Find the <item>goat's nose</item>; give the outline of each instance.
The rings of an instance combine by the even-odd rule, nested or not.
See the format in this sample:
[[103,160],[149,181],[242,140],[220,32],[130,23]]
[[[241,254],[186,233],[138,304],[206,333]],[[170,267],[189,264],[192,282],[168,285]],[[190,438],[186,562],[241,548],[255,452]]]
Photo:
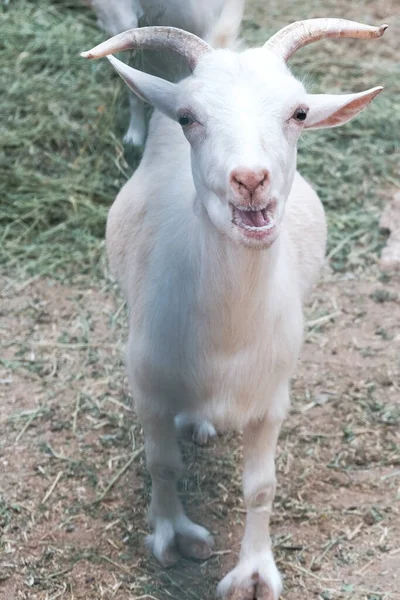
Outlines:
[[237,169],[231,172],[230,180],[232,187],[241,192],[245,189],[252,195],[258,187],[266,184],[269,180],[269,170],[262,170],[256,171],[248,169]]

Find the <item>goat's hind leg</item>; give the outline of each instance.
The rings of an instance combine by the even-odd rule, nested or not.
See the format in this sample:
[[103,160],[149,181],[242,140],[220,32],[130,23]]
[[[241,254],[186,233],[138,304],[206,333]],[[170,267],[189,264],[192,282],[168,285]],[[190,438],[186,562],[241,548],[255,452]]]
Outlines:
[[188,413],[179,413],[175,418],[175,424],[178,435],[183,438],[191,438],[193,442],[200,446],[206,445],[211,438],[216,436],[218,434],[210,421],[197,417]]
[[156,558],[165,566],[169,566],[175,563],[181,556],[204,560],[212,554],[213,539],[209,532],[204,528],[194,523],[186,516],[177,493],[177,483],[182,471],[182,461],[176,438],[176,432],[173,416],[150,415],[147,412],[146,419],[141,419],[144,430],[147,467],[152,479],[152,497],[149,512],[149,520],[154,532],[149,536],[147,541]]

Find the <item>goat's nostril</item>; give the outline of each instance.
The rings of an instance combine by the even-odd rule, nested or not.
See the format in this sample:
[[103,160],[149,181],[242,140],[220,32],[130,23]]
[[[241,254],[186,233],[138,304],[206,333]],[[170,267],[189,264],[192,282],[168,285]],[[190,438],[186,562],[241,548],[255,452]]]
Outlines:
[[269,179],[269,172],[266,170],[255,171],[248,169],[237,169],[231,173],[230,181],[232,185],[238,189],[238,191],[243,191],[243,188],[247,190],[249,193],[253,193],[259,186],[264,187]]

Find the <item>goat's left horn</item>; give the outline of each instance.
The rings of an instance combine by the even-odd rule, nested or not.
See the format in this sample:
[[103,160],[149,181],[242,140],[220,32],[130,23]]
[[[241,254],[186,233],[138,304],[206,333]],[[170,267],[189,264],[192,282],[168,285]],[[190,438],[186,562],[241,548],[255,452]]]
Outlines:
[[198,62],[203,55],[213,50],[211,46],[195,35],[180,29],[172,27],[156,26],[128,30],[117,35],[100,44],[88,51],[80,53],[83,58],[96,59],[121,51],[130,49],[141,50],[171,50],[183,57],[192,71],[194,70]]
[[335,38],[339,37],[348,38],[361,38],[368,39],[381,37],[389,26],[386,24],[376,27],[366,25],[344,19],[330,18],[319,18],[295,22],[285,27],[275,34],[265,43],[264,48],[265,48],[280,56],[286,61],[301,47],[325,38]]

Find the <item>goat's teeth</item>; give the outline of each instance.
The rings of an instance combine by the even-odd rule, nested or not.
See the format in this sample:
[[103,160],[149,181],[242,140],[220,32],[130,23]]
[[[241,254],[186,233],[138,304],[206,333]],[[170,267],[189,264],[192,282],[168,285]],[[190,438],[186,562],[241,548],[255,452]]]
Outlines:
[[271,218],[269,223],[266,225],[262,227],[255,227],[244,224],[244,228],[250,231],[265,231],[269,230],[273,228],[275,224],[275,220]]

